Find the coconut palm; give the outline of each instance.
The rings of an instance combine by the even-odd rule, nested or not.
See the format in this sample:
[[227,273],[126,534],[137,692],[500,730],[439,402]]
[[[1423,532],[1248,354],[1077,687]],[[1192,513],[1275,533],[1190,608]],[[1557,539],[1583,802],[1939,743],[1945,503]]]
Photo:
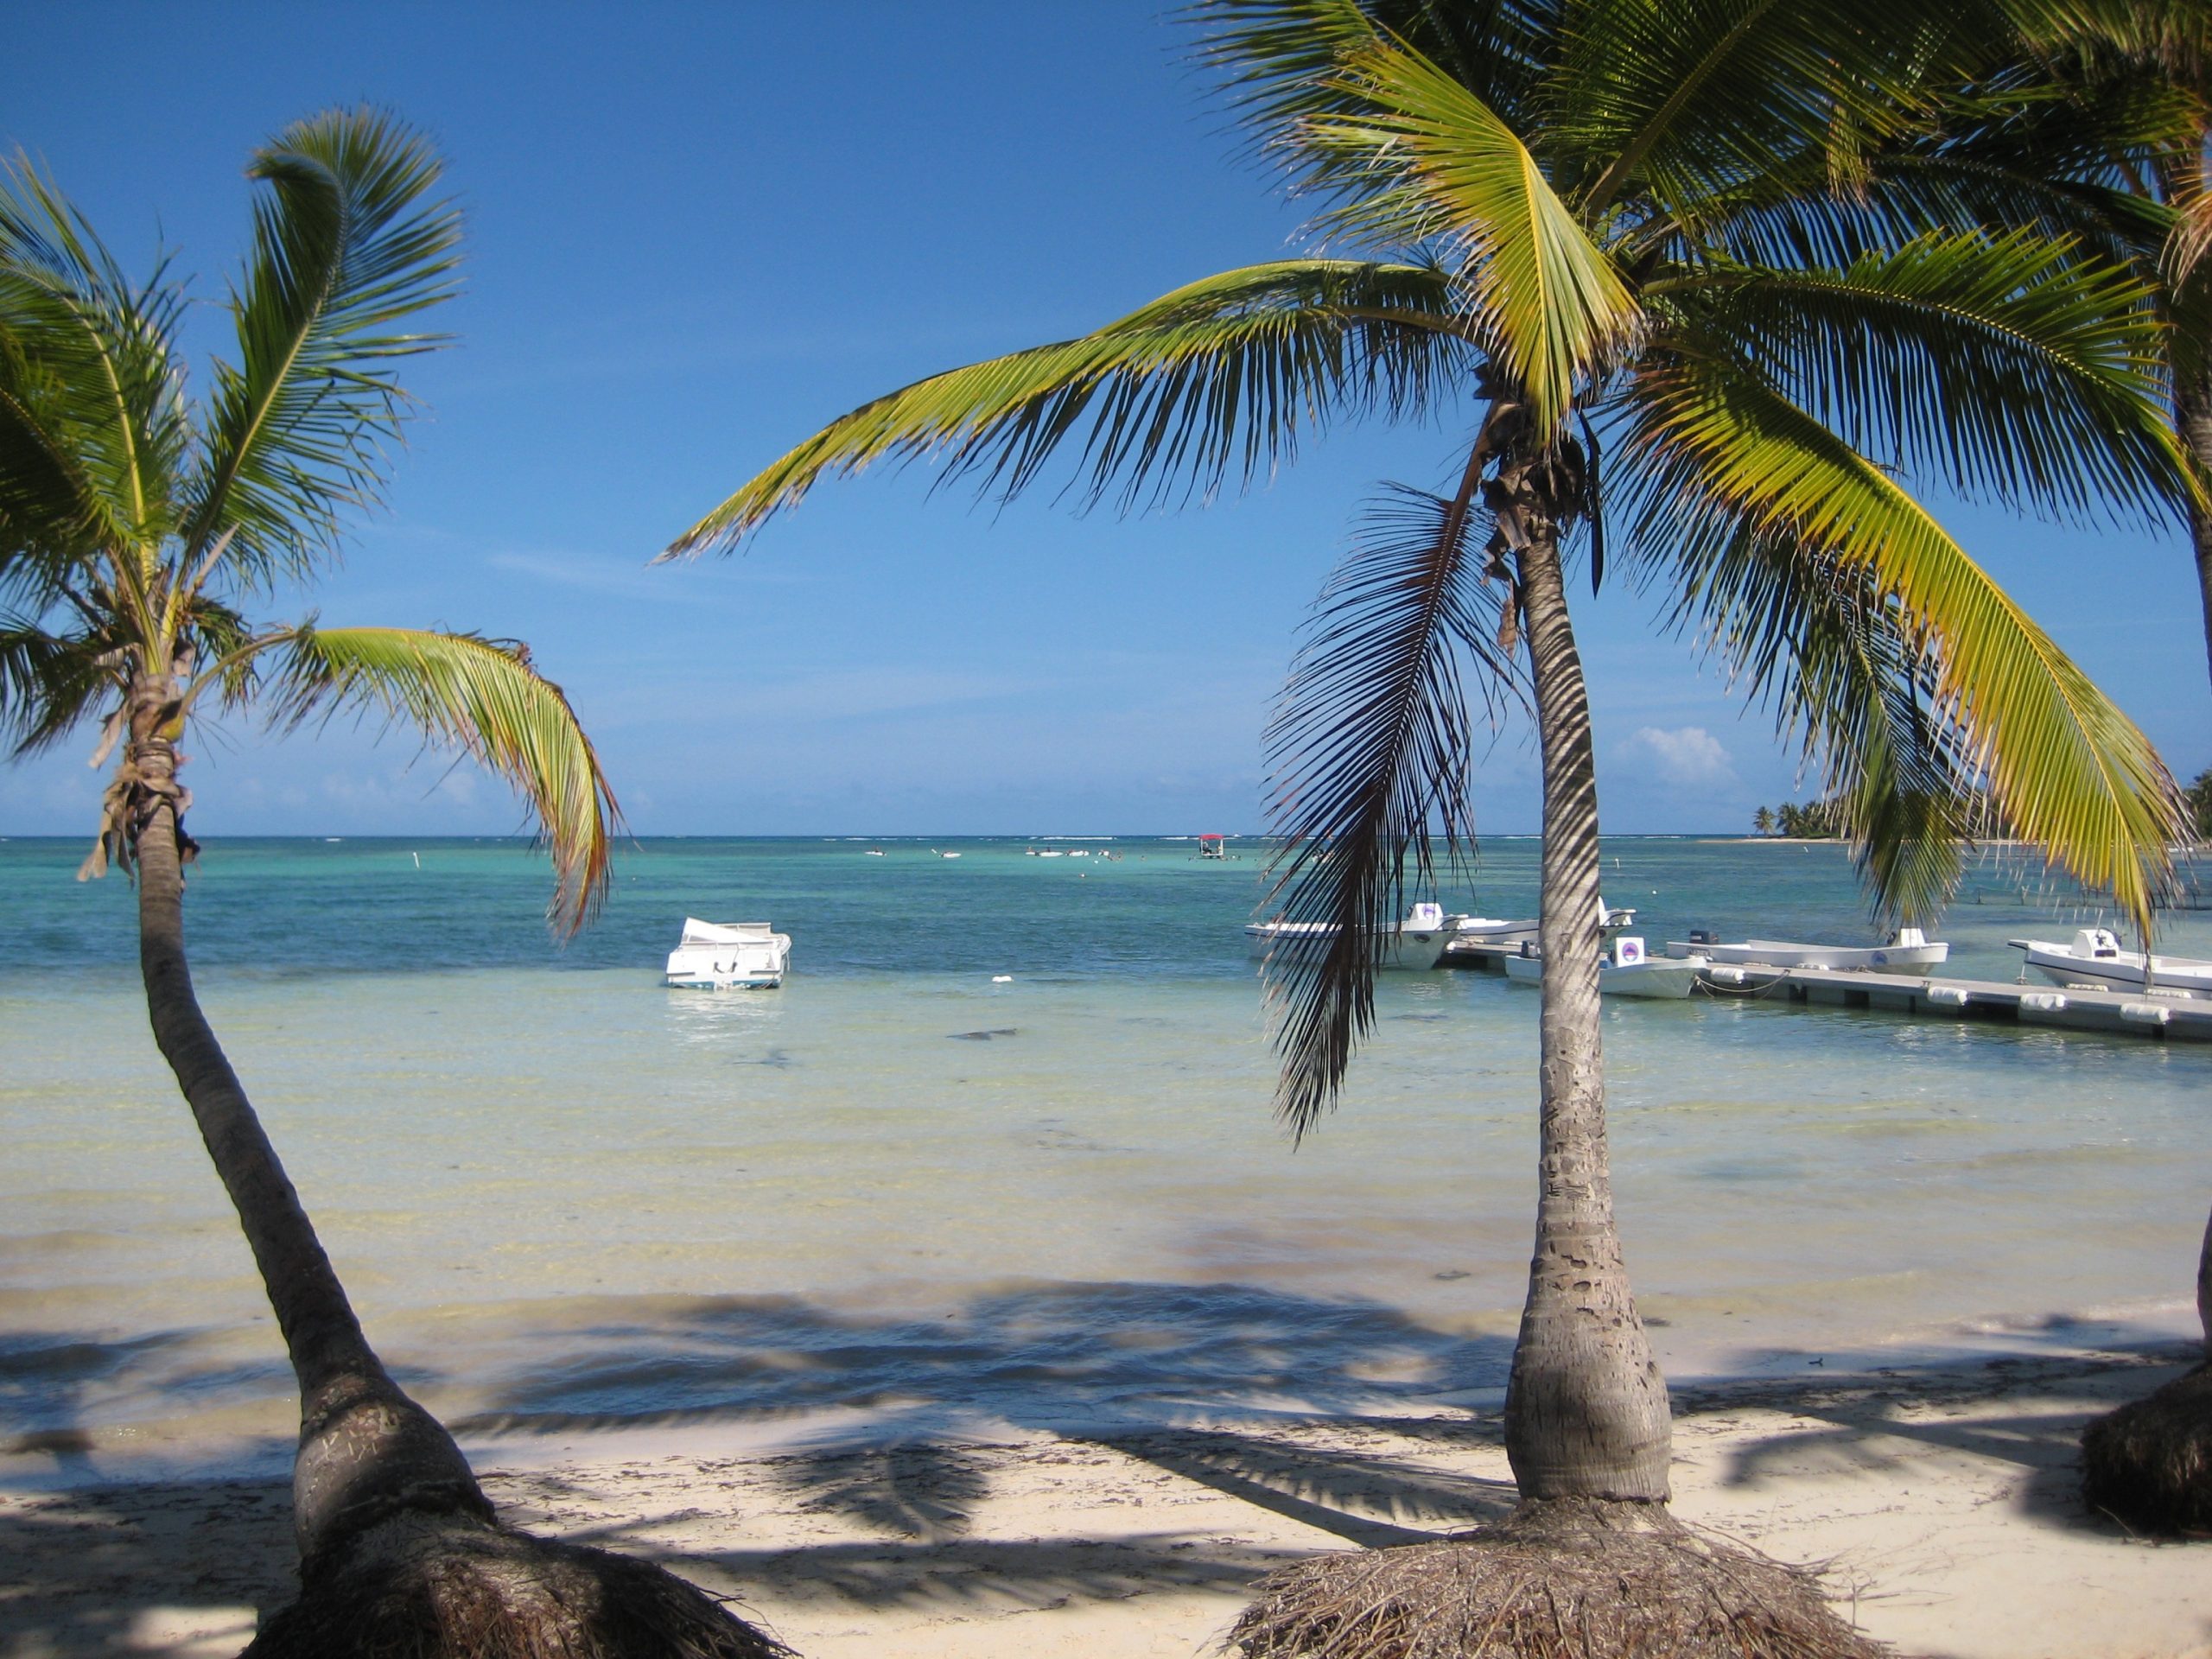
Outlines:
[[1955,19],[1872,0],[1575,1],[1213,0],[1208,48],[1262,141],[1324,205],[1315,226],[1334,251],[1207,276],[1085,335],[931,377],[846,414],[753,478],[675,542],[664,557],[729,550],[825,474],[920,459],[1010,496],[1071,447],[1079,494],[1133,505],[1250,478],[1337,418],[1463,419],[1465,459],[1440,490],[1392,486],[1370,507],[1300,649],[1272,737],[1282,910],[1332,926],[1268,963],[1283,1062],[1278,1109],[1302,1135],[1332,1103],[1372,1014],[1370,947],[1440,830],[1459,843],[1482,701],[1532,708],[1543,775],[1539,1211],[1535,1255],[1503,1417],[1522,1510],[1493,1539],[1516,1563],[1491,1572],[1414,1553],[1294,1569],[1239,1626],[1246,1651],[1455,1652],[1484,1638],[1543,1645],[1566,1598],[1598,1641],[1674,1652],[1814,1651],[1848,1638],[1781,1578],[1687,1562],[1665,1518],[1670,1443],[1667,1395],[1631,1297],[1611,1203],[1599,1030],[1598,809],[1588,707],[1567,597],[1570,566],[1642,586],[1807,748],[1852,836],[1875,907],[1902,922],[1928,917],[1954,890],[1960,803],[1984,787],[2024,833],[2146,921],[2178,804],[2151,746],[1904,487],[1904,474],[2071,517],[2153,514],[2190,486],[2161,406],[2157,321],[2140,279],[2037,233],[1939,230],[1885,240],[1883,207],[1833,164],[1980,49]]
[[[2168,359],[2173,426],[2201,480],[2212,479],[2212,271],[2204,267],[2212,234],[2212,14],[2197,0],[2006,0],[2016,34],[2011,53],[1936,105],[1927,129],[1870,151],[1868,167],[1916,175],[1921,207],[1945,217],[2029,223],[2094,241],[2138,270],[2169,326],[2159,337]],[[2201,498],[2175,498],[2185,515],[2201,589],[2209,664],[2212,663],[2212,512]]]
[[523,645],[463,633],[257,620],[248,613],[276,584],[306,580],[335,551],[343,514],[375,499],[409,402],[396,370],[441,338],[406,330],[454,289],[459,218],[435,194],[441,165],[426,143],[381,114],[329,112],[291,126],[257,153],[252,251],[230,296],[237,356],[215,364],[205,400],[188,397],[179,336],[187,296],[163,268],[135,283],[49,181],[22,162],[0,176],[0,734],[20,756],[99,727],[95,766],[117,756],[86,877],[118,864],[137,879],[141,963],[151,1023],[238,1214],[297,1376],[302,1416],[294,1486],[303,1594],[256,1638],[255,1653],[719,1653],[774,1651],[700,1592],[650,1566],[505,1531],[450,1434],[400,1389],[375,1354],[293,1187],[195,998],[184,943],[184,869],[198,850],[183,826],[191,795],[178,779],[187,734],[216,711],[263,709],[287,726],[350,710],[380,716],[467,751],[518,789],[541,825],[554,863],[553,926],[573,933],[604,895],[616,804],[592,747],[559,687],[536,672]]
[[[2158,336],[2171,389],[2171,421],[2200,487],[2176,494],[2173,505],[2188,528],[2199,582],[2209,661],[2212,661],[2212,518],[2201,486],[2212,478],[2212,13],[2197,0],[2005,0],[2005,28],[1993,34],[1993,60],[1930,104],[1923,118],[1868,145],[1857,164],[1923,225],[2016,224],[2076,238],[2138,273],[2165,325]],[[2196,1281],[2209,1358],[2196,1372],[2092,1424],[2084,1440],[2084,1489],[2093,1504],[2140,1528],[2200,1532],[2212,1526],[2212,1224],[2208,1224]]]

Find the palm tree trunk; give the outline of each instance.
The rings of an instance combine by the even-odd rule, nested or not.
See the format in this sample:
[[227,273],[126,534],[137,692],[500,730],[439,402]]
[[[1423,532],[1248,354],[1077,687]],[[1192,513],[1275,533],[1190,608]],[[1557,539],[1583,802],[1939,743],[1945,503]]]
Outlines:
[[[2212,376],[2202,376],[2192,385],[2185,383],[2176,399],[2176,423],[2179,437],[2202,478],[2212,479]],[[2209,669],[2212,669],[2212,515],[2193,504],[2190,514],[2190,539],[2199,582]]]
[[137,837],[142,972],[155,1039],[177,1079],[249,1243],[297,1378],[302,1406],[301,1440],[295,1469],[296,1532],[305,1563],[399,1508],[491,1516],[492,1510],[452,1437],[395,1384],[370,1346],[315,1232],[195,997],[185,950],[181,871],[174,780],[177,758],[169,740],[149,734],[134,741],[130,761],[154,807]]
[[1530,523],[1531,540],[1518,554],[1520,598],[1527,631],[1544,777],[1541,887],[1541,1192],[1534,1260],[1503,1409],[1507,1452],[1523,1499],[1574,1497],[1662,1502],[1669,1497],[1671,1424],[1665,1387],[1635,1307],[1613,1219],[1607,1149],[1599,1015],[1600,900],[1595,769],[1586,691],[1564,594],[1554,516]]

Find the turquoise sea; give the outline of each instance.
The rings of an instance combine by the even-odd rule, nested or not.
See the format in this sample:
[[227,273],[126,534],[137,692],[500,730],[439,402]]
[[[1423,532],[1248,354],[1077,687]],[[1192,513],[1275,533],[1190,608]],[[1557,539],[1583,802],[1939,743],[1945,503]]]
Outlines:
[[[1376,1410],[1481,1396],[1501,1383],[1528,1259],[1533,1198],[1535,996],[1464,971],[1390,976],[1343,1107],[1299,1149],[1271,1122],[1265,1012],[1239,931],[1260,896],[1264,849],[1204,863],[1187,838],[1066,841],[655,840],[626,848],[604,918],[565,950],[544,931],[545,864],[518,841],[213,840],[193,875],[187,910],[202,996],[381,1349],[435,1408],[474,1432],[715,1420],[771,1424],[857,1410],[900,1433],[963,1421],[1042,1425],[1281,1409]],[[1707,999],[1608,1005],[1605,1025],[1619,1213],[1640,1300],[1671,1375],[1788,1370],[1869,1356],[2032,1346],[2086,1323],[2183,1333],[2212,1179],[2212,1046]],[[235,1226],[145,1027],[127,886],[74,882],[79,842],[17,839],[0,849],[0,1446],[24,1476],[94,1474],[126,1459],[280,1454],[291,1431],[290,1380]],[[1609,901],[1637,906],[1653,947],[1696,925],[1770,937],[1872,938],[1841,849],[1637,837],[1605,843]],[[671,993],[658,973],[684,917],[771,920],[795,938],[794,974],[779,993]],[[2077,907],[1996,860],[1977,867],[1943,929],[1960,972],[2013,978],[2008,937],[2071,929]],[[1454,907],[1533,913],[1535,842],[1491,840]],[[2212,957],[2212,914],[2177,915],[2161,947]],[[1120,857],[1028,858],[1046,844]]]

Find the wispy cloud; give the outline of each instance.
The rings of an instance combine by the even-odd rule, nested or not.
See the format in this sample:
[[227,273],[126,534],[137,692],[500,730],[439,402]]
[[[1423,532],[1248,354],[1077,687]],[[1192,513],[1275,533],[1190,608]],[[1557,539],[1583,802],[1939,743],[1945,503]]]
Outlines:
[[[725,602],[727,595],[695,581],[686,582],[679,570],[648,568],[644,557],[587,556],[506,550],[486,556],[485,563],[490,569],[556,587],[664,606],[679,605],[690,610]],[[751,561],[737,564],[733,579],[753,584],[798,585],[819,579],[812,573],[794,564]]]

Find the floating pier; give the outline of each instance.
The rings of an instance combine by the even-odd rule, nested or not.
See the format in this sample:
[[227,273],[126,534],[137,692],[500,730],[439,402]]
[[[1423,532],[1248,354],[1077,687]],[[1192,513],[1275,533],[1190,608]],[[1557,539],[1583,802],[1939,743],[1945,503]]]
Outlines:
[[[2212,999],[2191,998],[2182,993],[2127,991],[1757,964],[1707,963],[1699,970],[1700,986],[1718,995],[1806,1006],[1888,1012],[1927,1019],[1986,1020],[2163,1039],[2212,1042]],[[1446,951],[1445,965],[1502,974],[1503,959],[1519,948],[1457,941]]]

